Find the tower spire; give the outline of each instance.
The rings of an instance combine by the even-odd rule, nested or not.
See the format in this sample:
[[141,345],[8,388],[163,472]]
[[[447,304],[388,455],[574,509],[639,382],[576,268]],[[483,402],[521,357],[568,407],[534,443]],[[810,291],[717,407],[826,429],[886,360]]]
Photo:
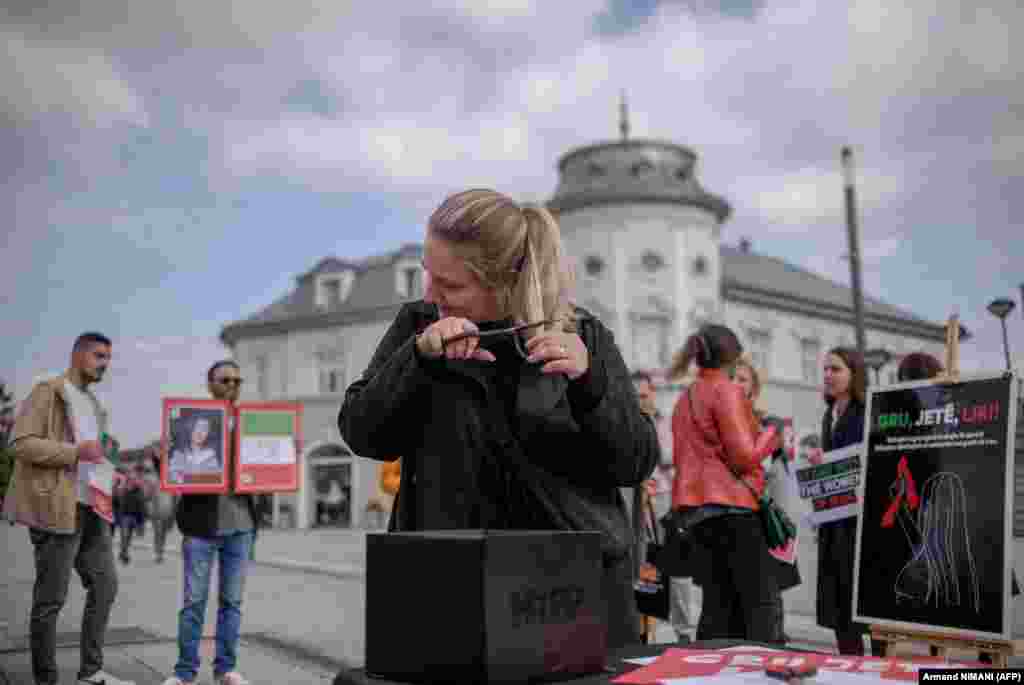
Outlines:
[[628,105],[625,90],[622,89],[619,108],[620,120],[619,125],[621,137],[623,141],[628,140],[630,127],[629,118]]

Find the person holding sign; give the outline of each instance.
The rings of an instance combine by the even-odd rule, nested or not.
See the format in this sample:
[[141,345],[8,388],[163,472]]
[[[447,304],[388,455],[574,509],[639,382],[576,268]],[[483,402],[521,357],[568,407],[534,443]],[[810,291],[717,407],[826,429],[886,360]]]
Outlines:
[[56,657],[58,616],[66,601],[72,568],[77,571],[87,592],[81,631],[81,662],[77,681],[84,684],[133,685],[103,671],[103,649],[105,633],[118,586],[110,524],[114,466],[107,458],[102,443],[109,430],[109,415],[88,387],[102,380],[111,360],[112,341],[102,334],[93,332],[80,335],[74,343],[69,370],[59,377],[39,382],[21,406],[15,423],[12,443],[15,465],[9,491],[4,503],[4,518],[27,526],[35,555],[35,583],[33,588],[30,628],[33,676],[37,684],[50,685],[59,682]]
[[[245,580],[260,519],[252,495],[183,494],[177,509],[177,523],[182,534],[183,584],[183,604],[178,621],[178,656],[173,675],[164,681],[164,685],[190,685],[196,681],[200,665],[199,652],[213,567],[216,560],[219,573],[219,605],[217,614],[215,658],[213,664],[215,685],[248,685],[248,681],[236,669],[242,616],[241,612]],[[232,360],[223,360],[212,365],[207,374],[209,392],[216,399],[237,403],[242,381],[239,366]],[[201,424],[206,419],[199,419],[190,425],[192,454],[182,454],[179,462],[199,466],[210,461],[209,455],[203,452],[207,437]]]
[[679,524],[693,529],[694,537],[708,557],[707,567],[699,581],[703,588],[702,609],[697,631],[697,640],[742,639],[760,642],[778,642],[782,639],[776,618],[775,601],[778,594],[778,582],[758,512],[765,483],[762,461],[780,445],[774,425],[762,429],[743,390],[731,381],[724,369],[733,365],[742,354],[742,346],[733,331],[725,326],[708,324],[689,337],[675,359],[669,375],[674,378],[685,377],[693,360],[699,367],[697,378],[678,400],[672,418],[676,472],[673,488],[672,504]]
[[540,206],[522,206],[493,190],[470,190],[448,197],[429,219],[424,247],[425,299],[405,305],[383,338],[363,376],[349,387],[337,419],[341,435],[357,455],[382,461],[402,456],[401,484],[389,525],[391,531],[466,529],[594,530],[598,520],[604,553],[603,582],[610,648],[639,643],[641,631],[633,593],[633,534],[619,487],[638,487],[651,475],[660,454],[654,421],[642,413],[628,371],[610,332],[598,319],[568,303],[571,274],[562,257],[558,223]]
[[[857,517],[853,516],[822,524],[818,530],[818,568],[817,623],[835,631],[839,653],[845,655],[864,655],[863,635],[867,633],[867,627],[852,620],[854,558],[857,527]],[[825,452],[864,442],[865,400],[867,377],[863,356],[856,350],[848,347],[835,347],[826,356],[824,367],[824,396],[827,407],[823,417],[821,439],[822,448]],[[881,645],[872,645],[872,651],[880,653]]]

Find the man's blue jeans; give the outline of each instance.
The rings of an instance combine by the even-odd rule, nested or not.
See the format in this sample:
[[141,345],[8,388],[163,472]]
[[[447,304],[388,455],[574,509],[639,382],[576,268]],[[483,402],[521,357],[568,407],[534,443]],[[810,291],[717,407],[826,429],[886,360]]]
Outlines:
[[185,537],[182,543],[182,555],[184,563],[184,579],[183,606],[179,615],[178,637],[179,657],[174,670],[177,677],[186,682],[195,681],[199,670],[199,646],[202,634],[214,560],[218,559],[219,579],[219,603],[217,615],[215,659],[213,665],[214,675],[218,676],[235,669],[241,622],[241,607],[245,582],[254,536],[254,532],[250,531],[209,538]]

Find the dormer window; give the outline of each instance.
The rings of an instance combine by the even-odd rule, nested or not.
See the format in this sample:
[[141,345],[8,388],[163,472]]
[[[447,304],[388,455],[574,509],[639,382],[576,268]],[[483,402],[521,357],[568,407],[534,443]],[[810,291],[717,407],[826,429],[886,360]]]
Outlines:
[[341,301],[341,279],[330,279],[323,281],[322,285],[324,293],[324,299],[327,306],[329,307],[338,305]]
[[410,261],[404,261],[396,265],[396,291],[400,297],[411,299],[417,299],[423,297],[423,271],[422,266],[418,263]]
[[596,163],[592,162],[587,165],[587,172],[590,177],[601,177],[605,175],[606,171],[604,167]]
[[347,298],[350,292],[354,278],[354,273],[349,270],[337,273],[321,274],[317,279],[316,303],[319,307],[328,309],[340,306]]

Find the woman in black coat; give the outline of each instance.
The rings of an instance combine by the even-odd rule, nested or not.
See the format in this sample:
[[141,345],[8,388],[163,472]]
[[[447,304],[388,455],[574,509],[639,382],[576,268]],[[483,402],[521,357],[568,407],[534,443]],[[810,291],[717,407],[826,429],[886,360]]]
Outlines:
[[[449,197],[429,220],[423,254],[427,283],[424,301],[405,304],[383,339],[363,376],[349,387],[339,415],[339,431],[357,455],[382,460],[403,459],[401,482],[389,526],[390,530],[495,529],[599,530],[603,535],[603,593],[607,606],[609,647],[639,642],[640,624],[632,593],[632,532],[619,488],[638,486],[650,476],[660,456],[655,426],[641,411],[630,376],[610,332],[598,320],[567,302],[569,276],[562,264],[558,224],[544,208],[519,205],[494,191],[472,190]],[[510,333],[508,327],[543,323]]]
[[[839,653],[846,655],[864,655],[863,637],[868,627],[852,620],[852,605],[855,543],[857,527],[857,516],[822,524],[819,528],[817,616],[818,623],[835,631]],[[822,423],[822,450],[829,451],[864,441],[866,369],[862,356],[854,348],[838,347],[829,351],[825,361],[825,398],[827,406]]]

